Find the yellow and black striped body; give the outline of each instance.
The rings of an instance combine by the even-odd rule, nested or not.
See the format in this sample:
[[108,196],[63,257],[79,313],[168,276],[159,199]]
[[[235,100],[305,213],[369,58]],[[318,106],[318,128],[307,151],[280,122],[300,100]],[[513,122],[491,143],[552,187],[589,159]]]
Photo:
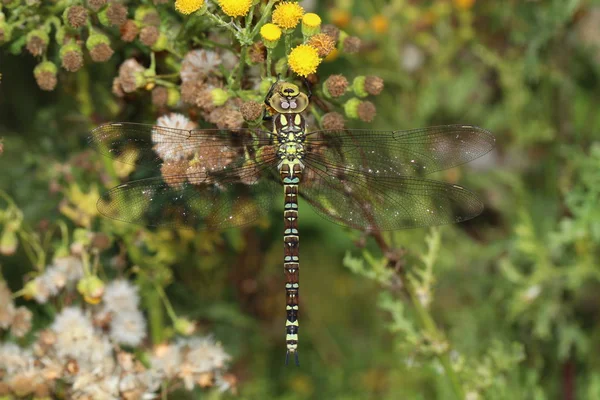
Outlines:
[[278,141],[279,171],[284,188],[285,201],[284,206],[284,270],[286,278],[286,343],[287,347],[286,364],[290,353],[294,356],[297,364],[298,327],[299,291],[299,244],[298,221],[298,186],[302,178],[304,166],[302,159],[304,155],[304,143],[306,132],[305,121],[301,114],[288,112],[274,115],[274,134]]

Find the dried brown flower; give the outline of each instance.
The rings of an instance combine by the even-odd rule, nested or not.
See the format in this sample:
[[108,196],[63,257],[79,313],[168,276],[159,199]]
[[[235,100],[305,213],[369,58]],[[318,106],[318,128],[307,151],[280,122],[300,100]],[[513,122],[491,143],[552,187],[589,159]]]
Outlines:
[[343,46],[343,48],[346,53],[350,53],[350,54],[359,52],[361,46],[361,42],[360,38],[353,36],[349,36],[344,39]]
[[112,91],[117,97],[121,97],[121,98],[125,96],[125,93],[122,88],[120,80],[117,76],[113,80],[112,87]]
[[313,47],[317,49],[319,57],[323,58],[327,56],[335,47],[335,41],[330,35],[323,33],[318,34],[314,35],[309,39],[308,44]]
[[261,103],[254,101],[248,101],[243,103],[240,107],[240,111],[245,121],[254,121],[259,119],[262,115],[264,107]]
[[117,3],[111,3],[106,11],[106,16],[111,24],[115,26],[120,26],[126,22],[127,18],[127,14],[128,10],[124,5]]
[[62,58],[62,65],[66,70],[71,72],[75,72],[81,68],[84,64],[83,57],[81,51],[69,51],[65,52]]
[[107,1],[105,0],[89,0],[87,1],[88,5],[92,10],[97,11],[106,4]]
[[249,54],[251,62],[259,64],[264,62],[266,58],[266,48],[263,42],[256,42],[250,47]]
[[358,115],[358,116],[361,120],[367,122],[371,122],[374,118],[376,114],[376,108],[374,104],[372,102],[368,101],[364,101],[359,104],[357,111]]
[[382,78],[375,76],[367,76],[365,79],[365,89],[369,94],[374,95],[379,95],[383,89],[384,87],[384,82]]
[[336,130],[340,130],[344,129],[345,125],[345,120],[342,114],[335,112],[329,112],[323,116],[322,121],[322,125],[324,129]]
[[223,141],[216,137],[207,141],[211,145],[204,146],[200,146],[197,154],[189,163],[189,165],[185,173],[190,183],[195,184],[210,183],[209,173],[216,171],[220,171],[230,163],[232,162],[236,154],[224,141],[222,146],[217,145]]
[[88,17],[88,12],[85,7],[78,5],[69,7],[66,11],[66,17],[68,22],[71,27],[75,28],[79,28],[86,25]]
[[206,87],[200,91],[196,96],[195,102],[197,106],[207,112],[211,112],[216,108],[213,102],[213,98],[211,92],[213,88],[209,87]]
[[32,35],[28,37],[26,45],[27,50],[34,56],[39,56],[43,54],[46,50],[48,42],[42,36]]
[[27,372],[23,372],[13,375],[7,382],[16,396],[20,397],[25,397],[33,393],[35,386],[35,382],[38,375],[33,371],[29,371]]
[[219,107],[211,111],[207,119],[210,122],[216,124],[218,128],[223,129],[238,129],[242,127],[244,122],[244,119],[240,111],[229,107]]
[[144,85],[145,81],[143,74],[145,70],[143,66],[138,63],[135,59],[131,58],[124,61],[119,68],[119,73],[118,78],[123,91],[127,93],[133,92]]
[[203,82],[199,80],[195,80],[191,81],[184,81],[181,85],[181,98],[183,102],[188,104],[195,105],[197,101],[198,96],[202,89]]
[[126,42],[130,42],[134,41],[137,36],[139,32],[139,28],[137,26],[136,22],[133,20],[128,20],[120,27],[121,39]]
[[4,281],[0,281],[0,328],[5,329],[9,327],[12,322],[15,310],[12,298],[12,294],[10,290]]
[[51,91],[55,89],[57,82],[57,78],[56,74],[49,71],[39,71],[34,74],[36,82],[41,89],[47,91]]
[[140,41],[145,45],[149,47],[153,45],[158,39],[159,35],[159,31],[157,27],[153,26],[146,26],[141,29],[140,36]]
[[168,89],[162,86],[156,86],[152,91],[152,103],[157,107],[162,107],[166,105],[168,100]]
[[321,27],[321,32],[333,38],[334,42],[336,42],[339,40],[340,30],[334,25],[330,24],[326,24]]
[[161,174],[165,182],[170,186],[176,188],[181,187],[185,183],[185,179],[181,176],[185,176],[188,165],[188,160],[182,160],[180,161],[170,161],[164,162],[161,166]]
[[32,316],[32,312],[24,306],[20,306],[22,307],[17,308],[15,313],[13,317],[11,328],[11,334],[17,337],[22,337],[26,335],[30,331],[32,324],[31,325]]
[[154,26],[158,27],[159,26],[161,22],[159,14],[153,10],[152,11],[148,11],[144,16],[142,20],[143,24],[145,25]]
[[111,58],[114,52],[110,46],[105,43],[99,43],[90,50],[90,56],[94,62],[104,62]]
[[324,84],[325,89],[327,94],[328,94],[332,97],[339,97],[344,95],[349,84],[348,80],[342,75],[336,74],[337,75],[332,75],[327,78]]

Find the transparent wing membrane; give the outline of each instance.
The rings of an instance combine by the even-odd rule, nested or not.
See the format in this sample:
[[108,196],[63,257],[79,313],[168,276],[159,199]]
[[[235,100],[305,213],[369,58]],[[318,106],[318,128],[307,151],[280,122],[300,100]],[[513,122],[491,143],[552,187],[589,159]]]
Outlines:
[[[280,161],[270,133],[256,129],[223,130],[215,129],[186,130],[131,123],[104,124],[94,130],[90,140],[102,154],[142,170],[154,169],[152,177],[122,184],[108,191],[98,202],[98,211],[111,218],[141,225],[185,227],[201,229],[222,229],[251,223],[272,207],[274,201],[283,201],[277,166]],[[477,196],[462,187],[426,179],[421,176],[468,162],[489,152],[494,147],[494,137],[486,130],[474,126],[451,125],[403,131],[344,130],[326,130],[311,132],[307,135],[303,162],[306,166],[299,193],[324,217],[336,223],[356,229],[389,230],[447,224],[474,218],[482,211],[483,205]]]
[[491,150],[495,144],[495,140],[491,133],[481,128],[465,125],[449,125],[402,131],[352,130],[323,130],[310,133],[307,138],[314,154],[320,156],[331,169],[341,168],[377,176],[421,176],[463,164],[482,156]]

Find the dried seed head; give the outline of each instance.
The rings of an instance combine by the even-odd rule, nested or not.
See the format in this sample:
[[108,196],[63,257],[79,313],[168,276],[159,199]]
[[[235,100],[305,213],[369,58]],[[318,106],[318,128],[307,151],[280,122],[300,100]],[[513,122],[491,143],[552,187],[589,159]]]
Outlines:
[[183,102],[191,105],[195,105],[197,103],[197,99],[199,94],[202,89],[203,81],[197,80],[192,81],[184,81],[181,85],[181,98]]
[[215,109],[211,92],[212,88],[208,87],[208,88],[205,87],[197,94],[196,99],[196,105],[203,110],[207,112],[210,112]]
[[46,50],[49,40],[48,34],[44,31],[40,29],[37,29],[32,31],[27,34],[27,40],[26,47],[29,52],[34,56],[39,56],[43,54]]
[[250,47],[249,54],[251,62],[258,64],[264,62],[266,58],[266,48],[263,42],[256,42]]
[[159,35],[159,31],[157,27],[153,26],[146,26],[141,29],[140,36],[140,41],[145,45],[149,47],[155,44],[158,39]]
[[255,101],[248,101],[241,104],[240,111],[245,121],[255,121],[259,119],[262,115],[263,111],[263,104],[259,103]]
[[144,74],[145,69],[135,59],[131,58],[123,62],[119,68],[119,78],[120,84],[124,92],[128,93],[133,92],[139,88],[145,85],[146,81]]
[[104,43],[100,43],[94,47],[90,51],[90,56],[94,62],[104,62],[111,58],[114,52],[109,45]]
[[112,91],[116,96],[121,98],[125,96],[125,93],[122,88],[120,80],[117,76],[113,80],[112,87]]
[[327,78],[324,84],[324,94],[328,97],[334,97],[332,98],[340,97],[344,95],[349,84],[348,80],[342,75],[332,75]]
[[65,11],[63,15],[64,20],[67,25],[73,28],[79,28],[86,25],[88,18],[88,11],[85,7],[78,5],[68,7]]
[[212,110],[207,119],[210,122],[215,124],[218,128],[223,129],[238,129],[242,127],[244,122],[243,116],[240,111],[227,107],[219,107]]
[[19,338],[25,336],[29,332],[31,328],[32,312],[24,306],[20,306],[22,307],[17,308],[12,320],[11,331],[12,335]]
[[161,167],[161,174],[165,182],[170,186],[176,188],[181,187],[185,183],[185,179],[181,176],[185,176],[188,165],[188,160],[182,160],[180,161],[168,161],[163,163]]
[[384,82],[382,78],[375,76],[367,76],[365,80],[365,89],[369,94],[374,95],[379,95],[382,91],[384,87]]
[[49,61],[45,61],[37,65],[34,69],[34,75],[37,83],[39,87],[43,90],[48,91],[52,91],[56,87],[57,81],[57,69],[56,65]]
[[61,63],[62,67],[68,71],[73,72],[77,71],[82,67],[84,63],[83,58],[83,54],[80,47],[74,42],[71,42],[61,47],[60,52]]
[[168,100],[168,89],[162,86],[156,86],[152,91],[152,103],[157,107],[162,107],[166,105]]
[[327,34],[323,33],[318,33],[320,34],[313,35],[308,42],[309,45],[317,49],[318,53],[319,53],[319,57],[323,58],[327,56],[335,47],[335,41],[332,37]]
[[88,0],[87,3],[89,7],[90,8],[95,11],[97,11],[106,4],[107,1],[105,0]]
[[336,42],[339,40],[340,30],[334,25],[330,24],[322,25],[321,32],[328,35],[329,36]]
[[137,36],[139,32],[139,28],[137,26],[136,22],[132,20],[128,20],[120,27],[121,39],[126,42],[130,42],[134,41]]
[[117,3],[111,3],[106,11],[106,18],[110,24],[116,26],[120,26],[126,22],[127,18],[127,14],[128,10],[124,5]]
[[323,129],[340,130],[344,129],[345,125],[345,120],[342,114],[335,112],[329,112],[323,116],[322,121],[322,125]]
[[158,13],[154,7],[148,6],[139,6],[135,11],[134,19],[138,22],[145,26],[159,26],[161,21],[160,22],[160,17]]
[[359,52],[361,46],[361,42],[360,38],[353,36],[349,36],[344,39],[343,44],[343,50],[347,53],[351,54]]
[[376,108],[374,104],[372,102],[368,101],[362,101],[358,106],[357,113],[360,120],[367,122],[371,122],[374,118],[376,114]]

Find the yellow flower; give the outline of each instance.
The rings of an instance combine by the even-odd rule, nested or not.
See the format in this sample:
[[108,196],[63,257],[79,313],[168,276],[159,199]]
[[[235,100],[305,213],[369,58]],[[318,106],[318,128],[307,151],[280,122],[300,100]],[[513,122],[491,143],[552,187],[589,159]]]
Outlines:
[[204,0],[175,0],[175,7],[177,11],[183,14],[188,15],[200,9],[204,4]]
[[318,14],[312,13],[308,13],[303,16],[302,22],[309,27],[314,27],[312,28],[319,26],[321,23],[321,19]]
[[301,44],[293,49],[290,53],[288,60],[289,67],[297,74],[305,77],[312,73],[315,73],[318,65],[320,64],[321,60],[318,55],[318,50],[309,45]]
[[379,14],[372,17],[370,23],[373,30],[377,33],[382,34],[387,32],[389,27],[389,21],[387,17],[383,15]]
[[219,0],[218,2],[223,12],[227,15],[231,17],[236,17],[245,16],[249,11],[252,5],[252,0]]
[[454,0],[454,3],[457,8],[465,10],[470,8],[474,6],[475,0]]
[[294,2],[283,1],[277,5],[272,15],[272,19],[275,24],[284,29],[290,29],[295,28],[298,24],[304,13],[304,9],[298,4]]
[[268,24],[263,25],[260,30],[261,37],[265,40],[270,41],[276,41],[280,39],[282,33],[280,28],[276,25],[271,23],[266,23]]

